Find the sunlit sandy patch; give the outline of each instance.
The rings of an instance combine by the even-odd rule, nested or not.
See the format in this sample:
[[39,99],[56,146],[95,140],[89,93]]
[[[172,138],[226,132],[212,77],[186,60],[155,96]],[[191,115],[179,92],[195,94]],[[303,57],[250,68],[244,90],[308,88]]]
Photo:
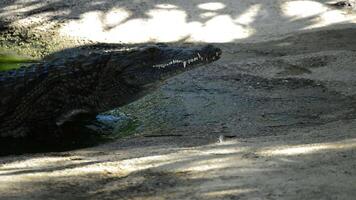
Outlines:
[[312,25],[306,26],[301,29],[310,29],[323,27],[338,23],[356,23],[356,14],[347,13],[346,11],[333,9],[330,8],[325,5],[315,1],[290,1],[292,2],[287,2],[281,5],[281,9],[284,15],[290,17],[294,20],[306,18],[304,19],[313,21]]
[[[116,42],[133,43],[156,42],[173,42],[183,40],[190,42],[228,42],[249,37],[255,31],[247,27],[239,24],[229,15],[219,15],[213,12],[210,12],[211,19],[205,22],[195,21],[187,22],[187,12],[179,9],[175,9],[172,5],[159,4],[157,9],[152,9],[146,12],[147,18],[137,18],[129,19],[130,15],[129,11],[120,8],[114,9],[106,14],[98,11],[86,13],[82,15],[80,20],[72,21],[60,29],[63,35],[88,39],[100,42]],[[253,8],[251,14],[242,15],[242,20],[245,24],[252,22],[257,9]],[[251,10],[246,11],[251,13]]]
[[[237,141],[228,141],[220,144],[212,144],[199,147],[181,149],[171,153],[159,155],[147,152],[146,156],[136,157],[125,159],[115,157],[116,154],[102,155],[99,157],[81,157],[77,156],[59,157],[42,157],[29,159],[11,163],[5,166],[0,166],[0,191],[5,191],[11,188],[18,187],[25,183],[37,182],[42,181],[44,177],[46,180],[61,177],[61,179],[69,179],[75,177],[83,177],[91,175],[99,176],[124,177],[137,172],[147,170],[171,172],[192,172],[188,179],[195,179],[200,175],[205,176],[209,173],[213,176],[220,174],[219,170],[224,170],[228,169],[234,174],[254,174],[271,170],[266,168],[250,167],[251,163],[250,159],[242,158],[243,152],[249,151]],[[216,196],[240,193],[244,191],[227,189],[226,191],[207,190],[206,196]],[[230,183],[226,183],[226,187],[231,188]],[[225,186],[219,183],[219,186]],[[9,187],[3,185],[10,185]]]
[[224,8],[226,7],[225,4],[224,4],[220,2],[209,2],[211,3],[207,3],[199,4],[197,7],[201,9],[213,11],[215,10],[219,10]]
[[327,11],[328,8],[322,4],[318,2],[312,1],[290,1],[281,5],[281,9],[284,14],[289,17],[300,18],[304,18],[314,16],[322,13],[326,11]]
[[74,21],[69,22],[61,31],[66,33],[69,35],[77,37],[85,37],[88,39],[96,40],[100,41],[103,36],[103,26],[102,22],[100,19],[101,15],[102,16],[101,12],[95,11],[91,12],[88,12],[82,15],[80,20]]
[[117,8],[113,8],[113,9],[105,13],[103,17],[103,22],[105,25],[110,27],[114,27],[118,25],[128,18],[129,18],[131,14],[127,11],[123,9]]
[[255,4],[257,5],[253,5],[249,8],[235,20],[235,22],[246,25],[250,24],[256,20],[256,17],[260,10],[261,10],[261,5],[259,4]]
[[67,161],[70,161],[70,157],[41,157],[37,158],[33,158],[22,161],[13,162],[8,164],[2,165],[1,167],[2,171],[0,171],[0,174],[5,173],[7,173],[8,169],[9,171],[20,170],[29,169],[33,169],[37,167],[54,166],[58,163],[63,163]]
[[234,163],[236,160],[229,157],[222,158],[214,157],[215,158],[211,158],[201,159],[197,161],[192,161],[187,163],[183,166],[180,166],[175,169],[175,171],[187,171],[202,172],[210,170],[221,169],[223,169],[227,167],[231,167],[232,163]]
[[265,155],[271,156],[276,155],[288,155],[286,156],[294,155],[307,154],[318,153],[322,151],[335,151],[346,150],[356,148],[356,139],[347,139],[349,140],[344,140],[336,142],[330,143],[320,143],[304,145],[284,146],[273,148],[267,149],[260,152],[260,154]]
[[175,9],[178,7],[172,4],[159,4],[155,6],[156,8],[165,9]]
[[207,12],[200,14],[200,17],[205,18],[213,17],[218,15],[218,13],[214,12]]
[[230,42],[236,39],[241,39],[246,38],[251,35],[254,31],[252,29],[246,28],[242,26],[235,23],[231,16],[227,15],[220,15],[208,20],[203,26],[203,24],[199,26],[194,29],[191,29],[190,39],[193,41],[210,42]]
[[169,42],[177,40],[177,38],[183,38],[190,34],[186,31],[190,29],[190,24],[185,21],[187,16],[185,12],[180,10],[169,10],[171,11],[163,10],[152,10],[148,12],[150,19],[146,22],[148,29],[144,31],[146,31],[148,35],[148,38],[152,38],[154,40],[158,40],[162,42]]
[[333,10],[321,14],[318,20],[318,22],[310,26],[303,28],[305,29],[320,28],[318,27],[328,26],[333,24],[342,23],[356,23],[356,14],[351,15],[347,15],[341,10]]
[[203,196],[215,197],[217,196],[234,195],[238,195],[240,194],[252,192],[257,190],[253,189],[222,189],[224,190],[217,191],[213,191],[204,193]]
[[[93,160],[77,157],[45,157],[29,159],[25,161],[14,162],[7,165],[1,166],[0,174],[2,178],[0,182],[11,180],[17,181],[29,178],[37,179],[35,177],[50,176],[59,176],[66,177],[82,175],[106,173],[115,174],[119,176],[124,176],[131,173],[152,168],[171,171],[184,171],[188,170],[193,171],[204,171],[213,169],[217,169],[234,166],[238,158],[234,154],[246,150],[243,148],[239,147],[231,143],[230,146],[217,145],[217,144],[205,146],[201,149],[189,149],[165,155],[151,155],[142,157],[126,159],[115,159],[111,157],[103,158],[103,161],[97,160]],[[238,162],[239,166],[246,164],[246,162]]]
[[219,154],[233,154],[241,152],[245,150],[244,148],[217,148],[215,149],[209,149],[202,151],[202,154],[204,155],[208,155],[212,154],[210,155]]

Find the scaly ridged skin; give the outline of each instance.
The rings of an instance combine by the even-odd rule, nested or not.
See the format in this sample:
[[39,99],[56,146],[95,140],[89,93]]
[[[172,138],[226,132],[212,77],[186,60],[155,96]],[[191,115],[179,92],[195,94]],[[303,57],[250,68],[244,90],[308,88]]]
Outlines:
[[[202,48],[175,48],[164,46],[151,46],[137,50],[125,51],[109,51],[98,53],[72,55],[64,58],[57,57],[45,62],[10,71],[0,72],[0,137],[7,137],[42,136],[50,134],[58,134],[61,125],[79,114],[84,114],[93,119],[97,114],[129,103],[145,95],[166,79],[188,70],[192,69],[196,66],[217,60],[221,53],[220,49],[210,46]],[[165,67],[154,68],[158,65]]]
[[40,131],[44,131],[54,125],[52,121],[57,121],[58,117],[71,110],[84,108],[90,111],[94,111],[98,104],[98,100],[96,95],[92,95],[95,91],[99,76],[99,71],[106,63],[108,59],[107,54],[90,58],[89,61],[87,57],[77,58],[70,58],[64,62],[60,59],[47,63],[37,64],[15,70],[0,73],[0,93],[1,97],[0,116],[1,121],[0,124],[1,136],[23,136],[31,131],[29,127]]

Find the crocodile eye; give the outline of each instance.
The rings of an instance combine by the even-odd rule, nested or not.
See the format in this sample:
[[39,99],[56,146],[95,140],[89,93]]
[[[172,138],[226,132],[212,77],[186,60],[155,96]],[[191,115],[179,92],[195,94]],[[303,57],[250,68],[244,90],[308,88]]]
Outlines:
[[156,55],[159,54],[160,50],[161,49],[157,46],[150,46],[148,47],[144,50],[144,51],[152,55]]

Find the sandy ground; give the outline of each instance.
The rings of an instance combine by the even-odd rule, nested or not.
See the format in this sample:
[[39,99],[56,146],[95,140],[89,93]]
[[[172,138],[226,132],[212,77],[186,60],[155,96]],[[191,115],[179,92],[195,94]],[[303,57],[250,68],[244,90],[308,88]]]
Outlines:
[[104,42],[140,43],[153,41],[172,42],[212,42],[222,48],[224,53],[220,61],[172,79],[156,92],[120,110],[135,117],[142,124],[136,131],[136,135],[95,147],[59,153],[42,153],[0,157],[0,200],[24,199],[206,199],[356,199],[356,79],[356,40],[355,15],[353,10],[340,10],[326,6],[326,1],[300,1],[266,0],[243,1],[221,0],[212,2],[204,1],[87,1],[23,1],[7,0],[2,3],[0,16],[3,21],[18,27],[27,27],[44,35],[47,29],[58,33],[58,37],[70,38],[79,43]]

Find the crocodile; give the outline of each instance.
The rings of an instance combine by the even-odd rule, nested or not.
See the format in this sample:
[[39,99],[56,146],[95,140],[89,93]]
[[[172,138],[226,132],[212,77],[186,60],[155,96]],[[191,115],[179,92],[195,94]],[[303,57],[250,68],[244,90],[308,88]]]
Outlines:
[[65,123],[74,119],[78,116],[84,116],[90,118],[94,118],[100,113],[111,110],[130,103],[143,97],[156,89],[168,79],[182,73],[219,59],[222,53],[220,49],[210,44],[201,46],[187,47],[183,46],[177,47],[164,44],[151,44],[123,50],[113,48],[100,51],[96,50],[89,53],[75,53],[64,56],[54,56],[35,64],[14,70],[0,72],[0,137],[5,138],[43,137],[50,135],[59,135],[64,132],[61,128]]
[[354,0],[341,0],[343,1],[339,1],[331,3],[327,3],[327,5],[334,8],[343,9],[348,9],[350,10],[355,9],[356,3],[356,1]]

